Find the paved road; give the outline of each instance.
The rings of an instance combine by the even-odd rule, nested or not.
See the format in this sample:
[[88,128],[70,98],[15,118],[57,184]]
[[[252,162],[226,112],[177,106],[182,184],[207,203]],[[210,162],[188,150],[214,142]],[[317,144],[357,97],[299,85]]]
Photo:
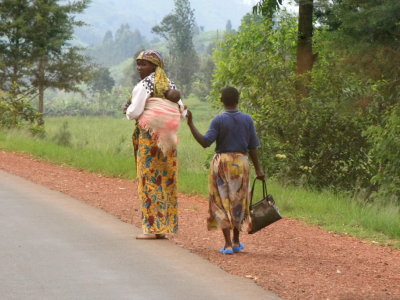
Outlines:
[[1,300],[18,299],[24,300],[37,299],[43,300],[82,299],[108,299],[112,300],[127,299],[230,299],[251,300],[262,299],[280,299],[274,295],[265,291],[247,279],[229,275],[207,261],[181,248],[166,240],[152,241],[138,241],[133,238],[139,230],[100,210],[58,192],[53,191],[20,178],[0,171],[0,296]]

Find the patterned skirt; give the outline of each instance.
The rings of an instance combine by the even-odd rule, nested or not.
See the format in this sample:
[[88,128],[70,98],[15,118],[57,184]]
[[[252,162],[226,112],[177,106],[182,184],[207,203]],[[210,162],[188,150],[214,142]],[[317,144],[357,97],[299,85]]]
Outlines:
[[214,155],[210,168],[209,183],[209,217],[207,221],[208,230],[225,229],[231,229],[235,228],[241,230],[243,224],[248,221],[249,211],[249,164],[247,155],[240,153],[219,153]]
[[138,193],[141,206],[142,229],[144,233],[167,234],[176,232],[178,228],[177,193],[177,158],[176,151],[171,152],[167,157],[158,147],[156,141],[149,132],[137,126],[133,135],[133,143],[135,151],[136,162],[138,183]]

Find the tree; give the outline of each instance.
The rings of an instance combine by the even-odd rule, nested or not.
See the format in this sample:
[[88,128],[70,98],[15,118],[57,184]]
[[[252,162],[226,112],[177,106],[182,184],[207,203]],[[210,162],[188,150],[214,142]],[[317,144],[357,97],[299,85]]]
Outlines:
[[253,13],[256,14],[260,14],[271,19],[276,11],[280,9],[280,7],[282,4],[282,0],[260,0],[253,8]]
[[[296,70],[297,74],[301,76],[296,83],[296,87],[298,91],[298,96],[303,97],[308,94],[308,90],[311,77],[310,72],[312,70],[314,61],[317,55],[313,54],[312,47],[313,25],[313,10],[314,0],[298,0],[299,8],[298,26],[297,49],[297,55]],[[253,12],[261,14],[271,19],[272,19],[274,13],[279,9],[282,4],[282,0],[262,0],[253,7]]]
[[103,37],[103,42],[101,42],[105,45],[109,45],[113,43],[113,35],[111,31],[109,29],[105,34],[104,39]]
[[313,22],[313,0],[299,0],[299,15],[298,24],[297,59],[297,73],[302,74],[306,73],[312,70],[314,59],[314,55],[312,51]]
[[352,37],[358,40],[370,43],[381,43],[390,44],[396,41],[400,36],[400,30],[398,23],[400,20],[400,2],[396,0],[336,0],[332,1],[324,0],[319,0],[319,6],[316,10],[316,14],[320,23],[328,26],[329,30],[337,30],[340,28],[344,34]]
[[319,0],[320,2],[317,10],[318,22],[332,32],[332,38],[335,48],[340,50],[345,59],[343,67],[350,67],[356,72],[365,80],[385,80],[385,97],[378,107],[380,112],[390,109],[392,105],[396,104],[400,98],[400,87],[398,82],[400,75],[400,70],[398,67],[400,63],[400,48],[399,44],[400,34],[400,2],[396,0],[346,0],[336,1]]
[[89,80],[91,68],[87,58],[81,54],[81,48],[71,46],[68,42],[73,39],[74,26],[84,26],[83,22],[75,20],[76,14],[83,11],[88,5],[89,0],[74,1],[68,4],[61,5],[59,0],[3,0],[0,5],[0,59],[2,67],[0,73],[2,88],[15,96],[23,92],[32,95],[38,95],[38,109],[41,114],[44,110],[44,90],[50,87],[72,91],[78,91],[77,84]]
[[31,48],[31,44],[27,38],[26,34],[30,26],[29,20],[31,19],[28,11],[29,5],[29,0],[3,0],[0,4],[0,88],[5,91],[9,91],[14,96],[21,92],[25,88],[27,88],[27,81],[22,79],[29,74],[30,59],[29,55]]
[[74,26],[83,26],[85,23],[75,20],[75,14],[83,11],[88,5],[90,0],[82,0],[68,3],[63,5],[59,4],[60,0],[35,0],[31,8],[32,14],[32,25],[27,37],[32,43],[31,59],[34,66],[30,84],[37,88],[38,96],[38,109],[41,114],[44,110],[44,90],[50,87],[61,88],[67,91],[77,91],[76,84],[89,80],[91,67],[87,62],[87,58],[79,53],[82,49],[77,47],[69,46],[68,41],[72,40]]
[[226,24],[225,30],[228,32],[232,31],[232,25],[231,20],[228,20]]
[[208,95],[211,89],[212,77],[215,67],[214,60],[210,54],[205,54],[201,59],[199,69],[195,76],[196,79],[193,84],[193,93],[198,96],[201,101],[206,101]]
[[128,24],[121,24],[117,30],[114,37],[111,31],[107,31],[103,39],[103,43],[88,52],[96,61],[96,63],[100,64],[104,66],[110,66],[121,63],[123,61],[133,56],[134,53],[140,49],[144,48],[147,43],[145,37],[141,34],[139,30],[130,31],[131,30]]
[[190,6],[190,2],[187,0],[174,0],[175,7],[173,12],[164,17],[160,24],[152,28],[152,31],[167,40],[169,52],[169,71],[173,78],[177,83],[184,94],[189,94],[191,90],[194,78],[194,74],[198,67],[199,61],[198,56],[195,50],[193,42],[193,38],[196,26],[195,22],[194,13]]
[[22,96],[18,98],[11,94],[3,92],[4,91],[0,90],[0,128],[15,128],[28,127],[32,134],[36,134],[40,136],[44,135],[43,127],[34,125],[41,119],[41,115],[33,108],[29,101],[25,101]]
[[[308,72],[312,70],[314,60],[316,56],[313,54],[312,49],[313,23],[313,10],[314,0],[299,0],[298,34],[297,45],[297,73],[301,75]],[[279,9],[282,4],[282,0],[262,0],[253,7],[253,12],[261,14],[269,18],[272,18],[274,13]]]
[[90,88],[93,92],[99,92],[101,93],[106,91],[107,92],[111,92],[113,87],[114,87],[115,83],[114,79],[111,76],[110,72],[108,68],[102,67],[104,68],[99,68],[94,74],[93,78],[90,82],[89,84]]

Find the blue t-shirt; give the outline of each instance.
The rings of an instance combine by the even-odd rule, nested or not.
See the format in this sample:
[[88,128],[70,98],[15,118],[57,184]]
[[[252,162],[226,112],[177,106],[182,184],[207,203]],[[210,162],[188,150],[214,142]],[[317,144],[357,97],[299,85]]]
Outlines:
[[234,111],[226,111],[216,116],[212,121],[209,128],[204,137],[208,143],[206,146],[210,146],[216,140],[216,146],[215,153],[235,152],[246,153],[251,149],[255,149],[259,146],[259,142],[251,116],[236,110]]

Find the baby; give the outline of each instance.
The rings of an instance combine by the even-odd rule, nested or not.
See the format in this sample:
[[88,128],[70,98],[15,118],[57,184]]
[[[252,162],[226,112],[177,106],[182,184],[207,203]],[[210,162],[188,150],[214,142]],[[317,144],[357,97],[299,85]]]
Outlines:
[[179,111],[181,112],[182,118],[185,118],[186,116],[187,110],[187,106],[182,103],[181,99],[181,95],[179,90],[173,89],[168,89],[164,94],[165,98],[170,101],[179,105]]
[[[179,90],[173,89],[168,89],[164,94],[165,99],[169,100],[170,101],[179,105],[179,110],[180,108],[181,113],[186,109],[186,105],[182,107],[181,103],[178,102],[181,100],[181,95]],[[129,99],[125,105],[123,112],[125,115],[127,107],[131,104],[131,99]],[[183,117],[185,117],[184,115]]]
[[173,89],[168,89],[164,94],[165,98],[175,103],[178,103],[181,99],[181,95],[179,90]]

